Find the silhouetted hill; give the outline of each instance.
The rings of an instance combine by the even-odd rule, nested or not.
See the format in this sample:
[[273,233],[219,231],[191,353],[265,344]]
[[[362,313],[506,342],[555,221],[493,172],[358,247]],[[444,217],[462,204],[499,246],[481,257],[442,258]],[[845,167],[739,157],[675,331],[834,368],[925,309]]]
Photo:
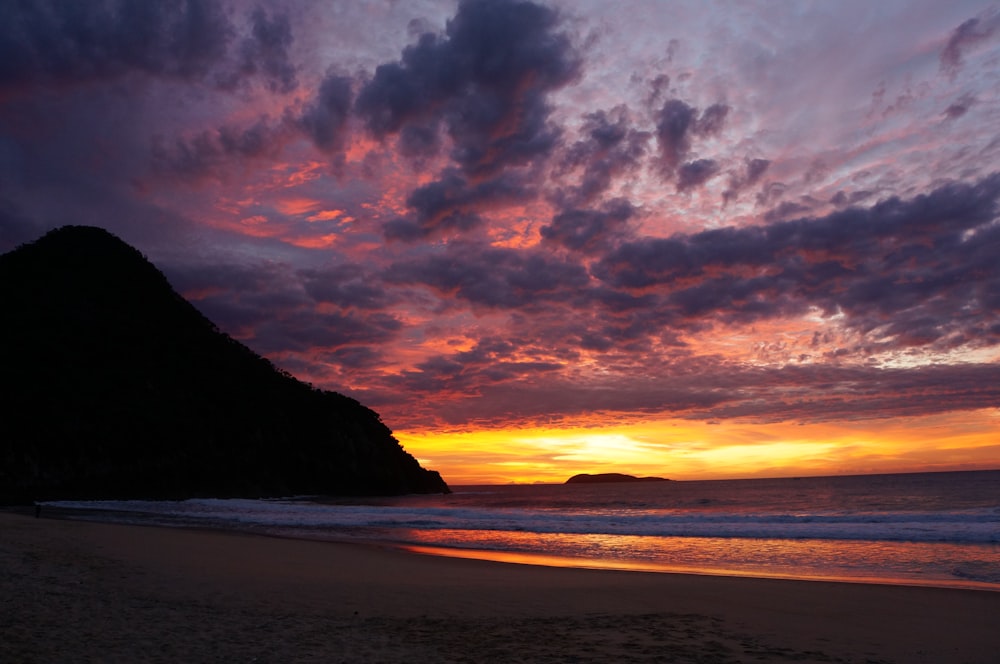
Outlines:
[[656,482],[669,481],[668,479],[659,477],[638,477],[630,475],[618,473],[605,473],[601,474],[578,474],[568,479],[565,484],[586,484],[609,483],[636,482],[647,482],[652,481]]
[[163,275],[137,251],[103,229],[65,226],[0,258],[0,503],[65,498],[179,498],[196,496],[243,497],[306,494],[366,495],[448,491],[437,472],[425,470],[399,444],[376,414],[349,397],[315,389],[278,370],[271,363],[223,333],[173,290]]

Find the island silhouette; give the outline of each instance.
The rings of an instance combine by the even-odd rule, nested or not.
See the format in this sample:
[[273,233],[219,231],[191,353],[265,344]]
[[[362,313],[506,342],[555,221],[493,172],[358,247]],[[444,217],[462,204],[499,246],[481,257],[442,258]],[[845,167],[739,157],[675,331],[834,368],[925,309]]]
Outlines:
[[660,477],[639,477],[631,475],[618,473],[612,473],[590,474],[584,473],[575,475],[566,480],[565,484],[591,484],[614,483],[637,482],[661,482],[672,481],[668,479]]
[[172,288],[164,275],[138,251],[102,228],[68,225],[0,257],[0,305],[5,321],[0,327],[0,408],[0,502],[11,504],[53,499],[177,499],[193,497],[270,497],[296,495],[373,495],[449,492],[439,473],[425,469],[402,447],[376,413],[349,397],[302,383],[224,333]]

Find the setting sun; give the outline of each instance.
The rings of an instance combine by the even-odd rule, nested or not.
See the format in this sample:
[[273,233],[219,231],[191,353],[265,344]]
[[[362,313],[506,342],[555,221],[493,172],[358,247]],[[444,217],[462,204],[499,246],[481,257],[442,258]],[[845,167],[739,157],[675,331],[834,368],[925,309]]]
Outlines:
[[562,482],[575,473],[625,473],[685,480],[763,477],[811,476],[994,468],[1000,450],[995,411],[986,410],[970,413],[833,424],[783,424],[709,423],[678,420],[658,420],[622,425],[613,428],[589,427],[531,428],[467,432],[425,433],[396,432],[396,437],[427,466],[437,468],[455,484]]

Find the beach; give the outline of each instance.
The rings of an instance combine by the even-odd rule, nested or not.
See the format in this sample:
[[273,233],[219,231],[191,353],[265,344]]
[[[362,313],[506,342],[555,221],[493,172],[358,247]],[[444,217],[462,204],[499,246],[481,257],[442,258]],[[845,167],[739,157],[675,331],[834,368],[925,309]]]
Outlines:
[[1000,648],[1000,593],[959,589],[559,568],[423,555],[377,545],[307,541],[237,533],[58,520],[10,511],[0,515],[0,662],[543,662],[636,661],[689,662],[995,662]]

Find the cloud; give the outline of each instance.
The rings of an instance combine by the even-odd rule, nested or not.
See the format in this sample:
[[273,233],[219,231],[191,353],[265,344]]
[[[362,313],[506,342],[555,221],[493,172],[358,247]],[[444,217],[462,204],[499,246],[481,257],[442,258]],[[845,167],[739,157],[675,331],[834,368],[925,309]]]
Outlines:
[[717,103],[710,106],[704,110],[694,126],[694,131],[701,136],[716,136],[721,132],[730,109],[727,105],[721,103]]
[[388,342],[402,329],[402,321],[381,309],[389,302],[387,295],[375,286],[370,274],[361,266],[347,263],[330,268],[295,270],[288,264],[259,261],[240,263],[220,261],[216,264],[177,262],[166,263],[163,268],[173,286],[221,329],[253,347],[258,352],[269,354],[301,353]]
[[954,120],[959,118],[966,114],[969,110],[977,101],[973,95],[965,94],[958,99],[946,108],[943,114],[948,120]]
[[554,362],[530,359],[533,349],[521,340],[502,339],[494,336],[487,336],[478,340],[471,349],[447,355],[436,355],[416,365],[413,370],[404,372],[401,380],[390,382],[410,392],[420,393],[435,392],[458,396],[466,396],[477,393],[491,385],[530,376],[542,376],[561,370],[562,364]]
[[756,184],[768,170],[771,164],[770,160],[759,158],[746,158],[744,164],[745,167],[743,173],[735,172],[730,172],[729,177],[729,186],[723,194],[724,201],[728,202],[736,198],[742,190]]
[[315,98],[306,108],[296,122],[300,128],[321,151],[328,152],[338,151],[343,147],[347,122],[351,111],[352,81],[347,77],[331,74],[323,79]]
[[435,156],[439,151],[441,144],[439,133],[435,127],[429,126],[408,125],[401,129],[397,146],[403,156],[412,158],[427,157]]
[[702,185],[719,172],[720,168],[716,161],[708,159],[700,159],[692,162],[685,163],[678,169],[676,186],[678,191],[684,191]]
[[351,105],[351,79],[332,74],[323,79],[314,98],[296,115],[289,110],[279,121],[262,116],[252,125],[242,128],[229,124],[210,130],[205,130],[189,138],[179,137],[169,141],[162,136],[155,137],[152,147],[153,164],[160,173],[178,176],[185,179],[222,178],[227,168],[233,164],[245,165],[247,160],[275,157],[296,132],[301,132],[322,152],[336,154],[344,148]]
[[200,82],[229,91],[252,79],[262,80],[271,92],[288,93],[297,87],[297,68],[290,60],[289,49],[293,43],[291,23],[286,13],[270,15],[259,7],[251,12],[245,36],[234,26],[224,5],[216,0],[167,0],[156,2],[134,2],[130,0],[91,0],[83,3],[61,0],[13,0],[5,7],[4,20],[0,27],[0,89],[15,89],[27,86],[75,87],[89,83],[118,79],[131,73],[195,83]]
[[399,261],[390,266],[383,275],[387,282],[399,284],[420,284],[430,287],[443,296],[459,298],[472,304],[490,307],[516,309],[532,309],[551,301],[560,301],[587,285],[589,279],[585,269],[573,261],[558,258],[545,251],[527,251],[505,248],[462,244],[449,247],[447,251],[428,256]]
[[540,233],[544,240],[558,244],[573,250],[591,253],[608,248],[612,240],[623,235],[624,225],[633,215],[635,210],[626,199],[616,199],[605,204],[602,210],[573,209],[560,212],[554,216],[551,223],[541,228]]
[[820,218],[805,218],[752,227],[730,227],[665,238],[644,238],[625,242],[608,252],[592,269],[594,275],[612,288],[641,291],[656,288],[665,314],[676,314],[678,322],[715,319],[729,323],[745,323],[772,317],[798,315],[814,307],[828,316],[843,314],[847,326],[898,347],[933,345],[943,348],[994,344],[1000,341],[1000,316],[996,307],[1000,290],[1000,268],[988,257],[1000,249],[1000,226],[997,222],[1000,197],[1000,173],[973,184],[949,184],[909,200],[889,199],[868,208],[851,208]]
[[[597,413],[605,422],[647,414],[706,421],[729,420],[764,423],[790,421],[809,423],[836,422],[895,418],[993,408],[1000,397],[1000,368],[992,364],[932,365],[905,369],[822,364],[757,367],[727,363],[717,359],[678,355],[663,363],[650,356],[646,366],[627,372],[610,372],[598,381],[578,376],[569,368],[573,363],[510,361],[526,348],[519,339],[508,348],[482,352],[478,344],[470,352],[436,356],[399,376],[387,377],[367,395],[372,401],[403,403],[395,420],[407,426],[509,426],[513,416],[519,425],[588,421]],[[433,410],[426,407],[426,393],[438,396]],[[489,336],[479,343],[489,346]]]
[[259,73],[265,78],[271,91],[285,93],[292,91],[297,86],[296,67],[290,62],[288,50],[293,41],[292,32],[287,14],[278,14],[271,19],[263,9],[257,7],[251,15],[251,34],[240,44],[239,55],[239,72],[246,76],[253,76]]
[[530,2],[515,0],[465,0],[447,25],[444,36],[426,32],[403,51],[400,61],[380,64],[371,78],[360,87],[353,109],[375,138],[397,137],[397,145],[405,156],[418,159],[438,154],[443,144],[441,132],[446,133],[451,164],[443,169],[437,179],[413,190],[405,201],[411,213],[382,224],[386,238],[413,242],[437,233],[465,232],[482,224],[481,212],[495,206],[529,199],[537,193],[529,175],[518,170],[544,162],[555,149],[562,130],[550,121],[549,94],[577,78],[581,64],[567,35],[558,31],[561,17],[553,10]]
[[13,0],[5,6],[4,19],[0,24],[0,88],[34,85],[76,85],[90,81],[119,77],[131,71],[189,80],[203,78],[223,56],[233,36],[233,30],[220,5],[212,0],[175,0],[163,2],[131,2],[123,0],[96,0],[85,2],[67,2],[56,0]]
[[305,290],[316,302],[334,304],[345,309],[375,310],[387,305],[391,299],[385,288],[361,265],[348,263],[321,270],[310,269],[298,272]]
[[265,116],[249,127],[243,129],[228,125],[212,130],[205,130],[188,139],[180,137],[170,141],[161,136],[153,139],[151,154],[154,167],[161,174],[174,176],[184,179],[222,178],[227,167],[234,162],[274,157],[287,139],[288,132],[281,123],[273,124]]
[[317,312],[310,308],[293,311],[280,318],[271,318],[255,326],[252,344],[266,353],[286,352],[290,351],[311,352],[318,348],[333,349],[358,345],[364,346],[387,343],[394,339],[403,327],[403,322],[391,315],[380,312]]
[[940,63],[942,71],[954,75],[961,66],[965,52],[972,47],[991,38],[1000,26],[1000,14],[995,7],[985,11],[976,17],[970,18],[953,30],[940,54]]
[[702,184],[719,170],[717,163],[709,159],[699,159],[680,166],[681,162],[687,157],[692,148],[692,138],[716,136],[721,133],[730,109],[728,105],[717,103],[708,107],[699,115],[696,108],[677,98],[666,101],[656,114],[656,133],[663,171],[668,175],[678,174],[678,190],[684,190]]
[[405,203],[412,212],[411,218],[396,218],[383,225],[383,231],[388,239],[399,240],[411,242],[425,238],[435,233],[445,233],[451,231],[467,231],[480,225],[483,221],[479,213],[492,207],[530,199],[535,196],[535,188],[524,180],[516,171],[502,173],[493,178],[472,182],[461,171],[452,168],[444,171],[439,179],[417,188],[410,193]]
[[[448,22],[445,36],[426,33],[404,50],[400,61],[380,65],[360,91],[354,107],[374,136],[382,138],[415,126],[425,133],[423,144],[433,147],[437,144],[425,135],[443,124],[452,142],[451,158],[469,176],[495,175],[502,167],[525,164],[550,153],[560,133],[549,121],[548,94],[578,77],[579,61],[566,34],[557,32],[560,18],[554,10],[530,2],[513,0],[468,0],[461,2],[455,17]],[[412,153],[418,144],[409,136],[408,148]]]
[[690,132],[695,122],[697,112],[695,108],[678,99],[671,99],[666,102],[657,114],[656,134],[660,151],[665,167],[671,171],[676,168],[690,149]]
[[990,364],[961,364],[957,365],[932,365],[910,368],[843,367],[820,365],[754,370],[736,376],[742,385],[754,385],[755,389],[742,392],[733,391],[724,402],[690,415],[698,419],[723,419],[736,418],[745,420],[823,422],[905,417],[995,407],[1000,394],[1000,367]]
[[[996,13],[911,12],[915,34],[939,34],[938,52],[886,50],[868,39],[848,77],[815,98],[814,81],[829,80],[818,45],[857,25],[826,26],[809,45],[788,24],[703,11],[696,26],[677,13],[676,30],[692,32],[686,48],[654,52],[629,27],[650,21],[602,10],[596,39],[582,40],[592,8],[570,18],[540,3],[506,0],[366,6],[175,0],[161,2],[9,0],[0,27],[0,251],[62,223],[102,223],[151,256],[210,319],[251,346],[327,387],[363,390],[394,422],[541,419],[595,413],[666,412],[697,418],[817,419],[825,412],[868,417],[996,404],[994,372],[974,363],[1000,345],[999,176],[984,177],[994,146],[987,92],[998,31]],[[764,51],[748,37],[766,23],[779,41]],[[729,37],[728,51],[698,40],[706,25]],[[894,85],[906,88],[890,116],[880,112]],[[970,363],[934,371],[913,366],[952,358]],[[867,107],[877,81],[885,81],[868,117],[843,111]],[[699,194],[719,188],[727,206]]]
[[579,173],[578,183],[560,191],[556,198],[562,207],[576,207],[588,204],[607,191],[615,178],[634,171],[641,165],[651,133],[630,127],[630,115],[627,107],[619,106],[609,111],[601,111],[585,114],[581,132],[583,137],[565,150],[556,169],[556,176],[563,178],[571,174]]
[[379,350],[366,345],[341,346],[329,353],[329,360],[339,366],[351,370],[367,369],[381,363],[383,355]]

